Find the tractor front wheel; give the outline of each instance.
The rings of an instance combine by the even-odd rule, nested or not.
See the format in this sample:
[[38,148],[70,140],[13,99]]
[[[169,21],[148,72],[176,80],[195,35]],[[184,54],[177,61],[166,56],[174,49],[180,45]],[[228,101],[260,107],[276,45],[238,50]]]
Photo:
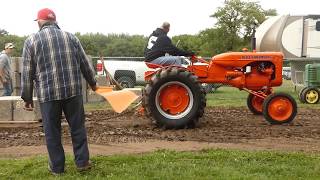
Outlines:
[[263,105],[263,115],[267,121],[271,123],[272,124],[279,124],[288,123],[292,121],[295,117],[297,112],[297,105],[295,100],[289,95],[285,93],[275,93],[270,95],[264,100]]
[[264,99],[260,97],[254,95],[250,93],[247,98],[247,106],[252,113],[257,115],[261,115],[262,113],[262,108]]
[[170,67],[165,69],[160,70],[154,75],[146,86],[143,101],[144,99],[144,105],[146,109],[147,114],[152,116],[151,117],[155,120],[156,124],[160,127],[172,129],[185,128],[185,127],[190,128],[194,127],[198,122],[199,118],[203,116],[205,106],[206,106],[205,92],[198,81],[196,76],[195,76],[190,72],[184,69],[175,67]]
[[301,96],[304,102],[310,104],[315,104],[319,102],[320,98],[320,94],[319,90],[315,87],[307,87],[302,91]]
[[301,103],[306,103],[305,99],[304,98],[305,90],[309,88],[307,87],[303,87],[299,92],[298,98]]

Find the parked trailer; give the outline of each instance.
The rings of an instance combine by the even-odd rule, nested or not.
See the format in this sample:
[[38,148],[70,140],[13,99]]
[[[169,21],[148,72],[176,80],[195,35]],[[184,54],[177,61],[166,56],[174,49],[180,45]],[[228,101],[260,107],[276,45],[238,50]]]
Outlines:
[[[290,78],[295,86],[301,86],[302,88],[299,92],[299,100],[304,103],[316,104],[319,100],[319,86],[316,84],[320,83],[320,79],[314,78],[316,75],[318,63],[320,63],[320,15],[311,15],[299,16],[284,15],[272,17],[261,24],[257,30],[256,36],[257,38],[257,51],[279,51],[283,52],[286,61],[290,62],[291,70],[291,78]],[[313,80],[313,84],[309,82]],[[287,76],[283,77],[287,79]]]

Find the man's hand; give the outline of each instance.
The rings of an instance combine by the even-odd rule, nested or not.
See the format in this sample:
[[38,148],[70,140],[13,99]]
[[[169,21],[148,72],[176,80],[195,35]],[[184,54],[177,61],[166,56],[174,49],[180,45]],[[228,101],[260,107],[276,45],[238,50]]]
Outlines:
[[34,107],[33,101],[29,102],[25,102],[24,110],[29,111],[33,111]]

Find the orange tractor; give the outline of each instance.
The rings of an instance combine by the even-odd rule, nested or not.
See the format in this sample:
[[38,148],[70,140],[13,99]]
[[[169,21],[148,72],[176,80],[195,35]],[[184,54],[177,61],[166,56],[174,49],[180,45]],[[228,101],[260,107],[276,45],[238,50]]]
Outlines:
[[208,62],[200,58],[192,57],[190,63],[187,67],[167,66],[163,66],[147,63],[147,66],[155,71],[149,71],[145,73],[145,78],[148,83],[142,93],[143,96],[142,101],[147,114],[153,118],[158,126],[168,128],[175,128],[194,127],[203,115],[206,104],[206,95],[200,83],[220,83],[227,84],[249,93],[247,100],[247,105],[250,111],[255,114],[262,114],[266,120],[272,124],[279,124],[291,122],[295,118],[297,111],[297,106],[295,101],[290,95],[283,93],[277,93],[273,92],[272,87],[279,86],[282,84],[282,67],[283,55],[279,52],[231,52],[220,54],[215,56]]

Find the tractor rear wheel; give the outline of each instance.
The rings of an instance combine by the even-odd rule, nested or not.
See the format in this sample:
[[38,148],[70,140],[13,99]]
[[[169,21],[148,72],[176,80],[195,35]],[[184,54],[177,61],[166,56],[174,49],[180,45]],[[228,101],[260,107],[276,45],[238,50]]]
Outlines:
[[260,115],[262,114],[262,107],[264,99],[254,95],[250,93],[247,98],[247,106],[248,108],[253,114]]
[[198,122],[199,118],[203,116],[206,104],[205,93],[201,85],[198,81],[196,76],[195,76],[190,72],[184,69],[175,67],[170,67],[165,69],[159,70],[151,79],[145,88],[143,101],[147,114],[151,116],[156,122],[157,126],[170,129],[187,128],[191,128],[195,127]]
[[275,93],[270,95],[264,100],[263,105],[263,115],[267,121],[271,123],[272,124],[279,124],[288,123],[292,121],[295,117],[297,112],[297,105],[295,100],[289,95],[285,93]]

